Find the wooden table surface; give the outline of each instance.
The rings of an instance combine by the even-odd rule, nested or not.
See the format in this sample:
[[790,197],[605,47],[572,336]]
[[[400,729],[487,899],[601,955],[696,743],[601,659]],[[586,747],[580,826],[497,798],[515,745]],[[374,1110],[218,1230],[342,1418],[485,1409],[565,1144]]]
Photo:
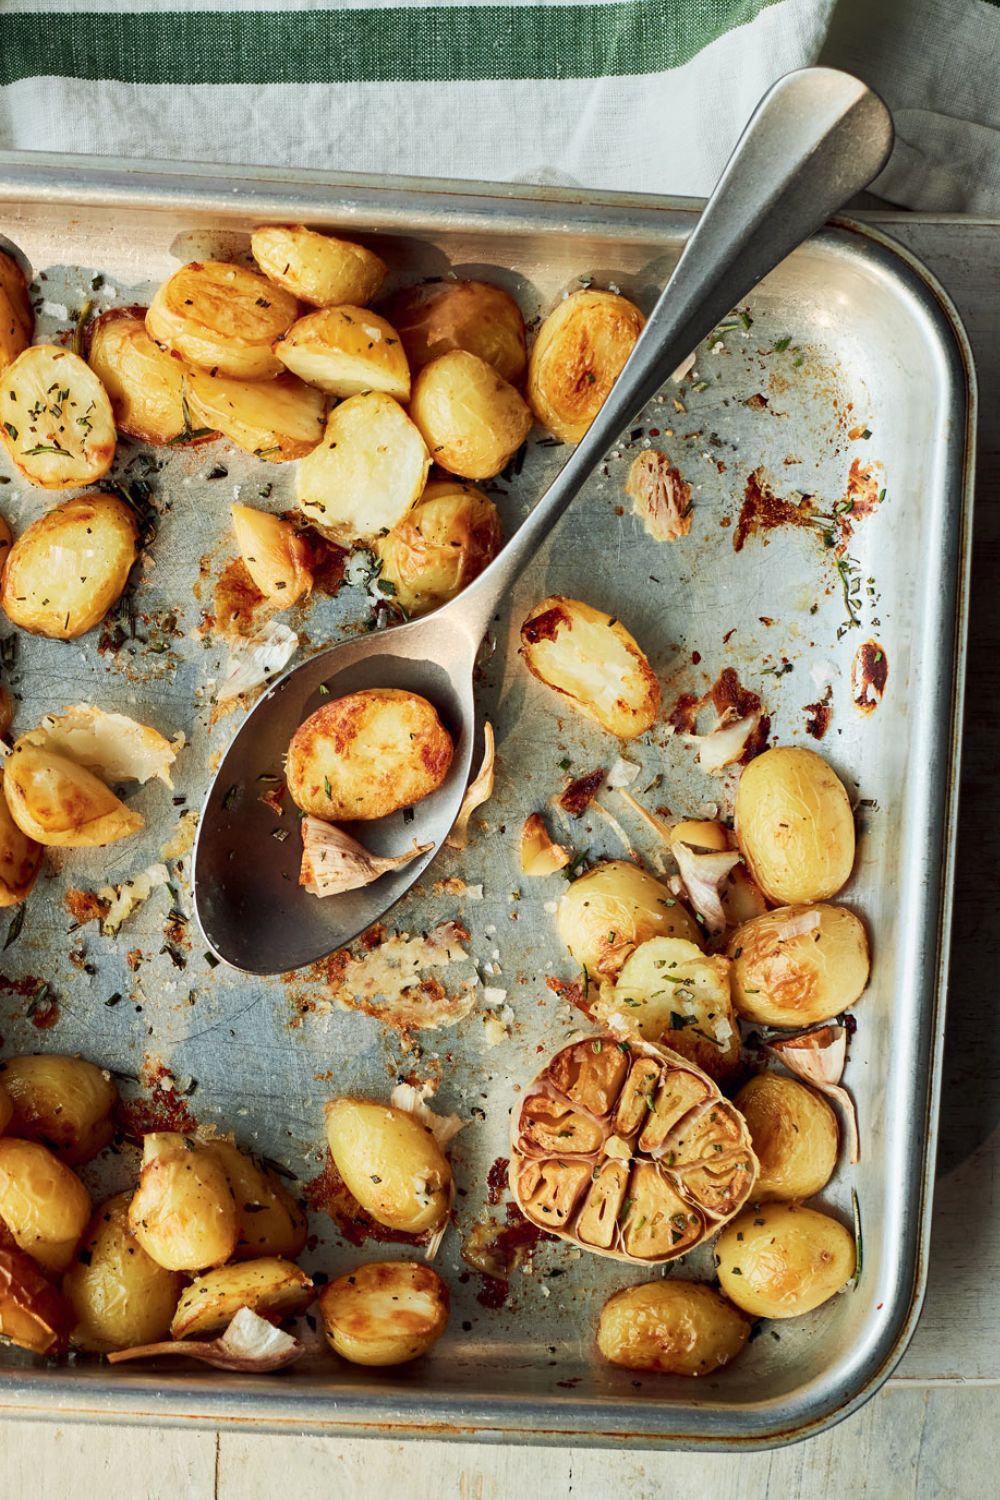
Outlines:
[[242,1433],[10,1421],[0,1425],[0,1500],[63,1500],[64,1496],[121,1500],[256,1500],[292,1493],[415,1500],[498,1500],[542,1493],[549,1500],[602,1500],[620,1493],[632,1500],[671,1500],[707,1491],[714,1500],[819,1500],[830,1495],[851,1500],[976,1500],[994,1487],[1000,1420],[1000,1035],[995,987],[1000,946],[1000,820],[997,779],[1000,739],[1000,304],[1000,222],[880,214],[870,216],[928,263],[956,301],[974,346],[981,389],[972,603],[956,908],[934,1223],[926,1304],[914,1341],[893,1378],[865,1408],[830,1432],[782,1451],[732,1455],[598,1451]]

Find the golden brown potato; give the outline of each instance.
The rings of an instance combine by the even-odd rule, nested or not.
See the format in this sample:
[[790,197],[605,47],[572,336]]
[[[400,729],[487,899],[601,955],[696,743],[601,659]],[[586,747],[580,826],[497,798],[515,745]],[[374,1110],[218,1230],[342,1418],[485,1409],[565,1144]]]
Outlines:
[[16,260],[0,250],[0,374],[30,345],[34,326],[34,317],[27,283]]
[[776,1319],[794,1317],[813,1310],[837,1293],[855,1275],[856,1253],[853,1235],[831,1216],[793,1204],[779,1203],[746,1208],[724,1228],[716,1244],[717,1269],[722,1290],[736,1305],[753,1316]]
[[282,366],[272,351],[272,344],[286,332],[299,313],[296,298],[257,273],[224,261],[191,262],[172,274],[157,290],[146,316],[146,329],[155,342],[202,369],[242,380],[266,380],[281,373]]
[[8,368],[13,362],[30,344],[30,337],[25,334],[12,301],[0,284],[0,375]]
[[215,1139],[203,1145],[220,1160],[237,1208],[239,1223],[239,1239],[232,1258],[242,1260],[263,1256],[276,1256],[293,1259],[304,1249],[308,1232],[307,1215],[273,1172],[228,1142]]
[[72,1343],[85,1351],[99,1353],[138,1346],[165,1338],[184,1283],[183,1275],[162,1268],[149,1256],[128,1229],[129,1193],[121,1193],[101,1204],[94,1213],[72,1265],[63,1280],[63,1291],[75,1314]]
[[311,592],[313,581],[310,551],[305,541],[290,523],[275,515],[236,503],[231,510],[234,529],[241,556],[254,584],[269,601],[283,608],[290,607]]
[[524,318],[514,298],[501,288],[481,281],[448,281],[418,284],[394,294],[386,312],[399,334],[412,370],[416,372],[441,355],[457,349],[468,351],[492,367],[506,381],[514,385],[522,379],[527,362]]
[[297,225],[293,226],[260,226],[251,234],[251,250],[258,265],[268,278],[304,302],[317,307],[327,307],[348,304],[365,305],[375,297],[387,273],[387,267],[377,254],[363,246]]
[[820,905],[782,907],[755,918],[738,928],[730,940],[728,951],[733,960],[733,998],[738,1014],[759,1024],[795,1028],[828,1020],[856,1003],[868,982],[870,966],[868,943],[864,925],[854,913],[840,906]]
[[132,509],[111,494],[90,494],[62,502],[30,525],[15,542],[7,558],[0,583],[0,605],[13,623],[28,632],[62,640],[74,639],[95,628],[121,596],[138,553],[139,535]]
[[17,1346],[41,1355],[58,1353],[64,1345],[73,1320],[72,1309],[29,1257],[19,1250],[0,1247],[0,1335]]
[[416,1234],[439,1227],[449,1210],[452,1190],[452,1175],[449,1162],[431,1132],[413,1115],[394,1106],[342,1097],[326,1105],[327,1136],[332,1158],[345,1184],[364,1209],[381,1224]]
[[444,781],[451,763],[453,745],[432,704],[418,695],[397,689],[369,689],[327,702],[304,722],[292,738],[287,756],[286,777],[289,794],[301,810],[328,821],[376,819],[431,796]]
[[344,398],[370,391],[379,391],[405,403],[410,397],[410,370],[398,333],[385,319],[365,308],[351,305],[322,309],[299,319],[275,346],[275,353],[288,370],[310,385],[333,395]]
[[539,327],[528,365],[527,398],[537,421],[564,442],[577,443],[584,436],[631,353],[645,322],[642,313],[626,297],[600,290],[580,290],[563,299]]
[[749,1337],[752,1321],[708,1285],[683,1280],[659,1280],[626,1288],[610,1297],[601,1311],[596,1342],[602,1355],[611,1363],[633,1370],[695,1377],[708,1374],[730,1362],[741,1352]]
[[707,955],[693,942],[666,936],[652,938],[636,947],[619,972],[614,990],[607,995],[603,992],[593,1011],[598,1020],[607,1020],[613,1013],[647,1041],[662,1043],[700,1067],[709,1076],[720,1081],[732,1077],[740,1062],[740,1039],[730,993],[730,962],[720,955]]
[[[22,831],[15,822],[9,810],[5,797],[0,794],[0,908],[16,905],[24,901],[32,890],[44,855],[41,845]],[[3,773],[0,768],[0,787],[2,787]]]
[[411,615],[420,615],[457,596],[495,557],[501,545],[500,522],[495,503],[475,487],[456,480],[429,483],[419,501],[375,547],[382,563],[380,585],[390,585],[394,600]]
[[734,1103],[747,1120],[760,1169],[754,1197],[761,1201],[806,1199],[820,1192],[835,1171],[839,1144],[839,1127],[834,1109],[818,1092],[785,1075],[766,1073],[751,1078],[735,1097]]
[[601,864],[572,882],[561,898],[556,916],[557,932],[573,957],[590,974],[613,980],[630,954],[641,944],[654,937],[677,937],[699,945],[703,937],[697,922],[662,882],[630,861],[612,860]]
[[655,720],[660,701],[660,685],[646,657],[622,623],[583,602],[553,595],[537,605],[521,625],[521,654],[532,674],[566,698],[570,705],[618,738],[633,739],[648,730]]
[[334,541],[346,544],[375,537],[394,528],[423,492],[431,460],[419,431],[396,400],[378,391],[349,398],[330,412],[321,444],[298,465],[295,486],[296,502],[311,523]]
[[61,1273],[68,1268],[91,1212],[90,1198],[83,1184],[73,1171],[40,1143],[6,1135],[0,1138],[0,1220],[18,1246],[48,1272]]
[[356,1365],[387,1366],[406,1362],[425,1354],[446,1330],[450,1300],[447,1284],[430,1266],[407,1261],[368,1263],[328,1284],[320,1294],[319,1305],[327,1340],[334,1351]]
[[79,1057],[39,1054],[11,1058],[0,1064],[0,1076],[15,1105],[11,1133],[24,1138],[42,1142],[66,1162],[75,1165],[88,1161],[109,1143],[114,1132],[113,1115],[119,1096],[109,1072]]
[[427,445],[434,462],[447,471],[474,480],[489,479],[505,467],[526,438],[532,424],[531,412],[516,390],[485,361],[463,350],[452,350],[423,367],[414,383],[410,412]]
[[115,426],[109,397],[97,376],[81,358],[63,346],[39,345],[25,349],[5,371],[0,387],[0,435],[18,471],[34,485],[47,489],[63,489],[91,484],[104,476],[113,462],[116,443]]
[[240,1217],[220,1157],[191,1138],[175,1132],[158,1132],[143,1137],[143,1163],[139,1184],[130,1204],[128,1218],[130,1231],[156,1263],[168,1270],[197,1271],[224,1263],[232,1257],[239,1239]]
[[205,1338],[224,1330],[241,1308],[246,1307],[268,1321],[277,1324],[303,1311],[314,1298],[313,1282],[299,1267],[276,1256],[223,1266],[197,1277],[182,1293],[171,1323],[171,1334],[176,1340],[191,1336]]
[[144,306],[111,308],[92,324],[89,363],[108,392],[118,432],[154,446],[179,445],[209,441],[217,435],[213,430],[197,431],[185,402],[185,364],[159,347],[147,333]]
[[322,393],[286,374],[266,382],[235,379],[193,369],[186,377],[185,388],[191,416],[200,428],[216,429],[242,450],[266,462],[280,463],[303,458],[315,448],[323,436],[326,406]]
[[25,835],[45,846],[68,847],[99,847],[126,837],[144,827],[142,816],[129,810],[104,782],[84,767],[62,755],[30,743],[27,736],[19,738],[5,763],[2,790],[12,819]]
[[735,808],[736,833],[741,850],[759,887],[772,901],[786,904],[821,901],[837,893],[851,876],[855,850],[854,820],[847,792],[834,771],[817,752],[799,747],[776,747],[761,754],[743,770],[737,789]]

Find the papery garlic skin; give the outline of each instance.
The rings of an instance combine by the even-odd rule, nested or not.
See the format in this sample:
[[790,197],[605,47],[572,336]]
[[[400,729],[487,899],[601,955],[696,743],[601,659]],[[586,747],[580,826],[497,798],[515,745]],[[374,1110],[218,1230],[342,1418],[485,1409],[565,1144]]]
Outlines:
[[338,826],[309,815],[300,822],[303,851],[299,882],[308,893],[320,897],[338,894],[368,885],[390,870],[401,868],[429,850],[433,845],[414,845],[410,851],[398,856],[378,856],[371,853]]
[[484,757],[478,773],[467,789],[456,820],[444,843],[447,847],[459,850],[464,849],[468,842],[468,826],[473,812],[488,801],[493,794],[495,771],[495,738],[492,725],[486,720],[483,725],[484,739]]

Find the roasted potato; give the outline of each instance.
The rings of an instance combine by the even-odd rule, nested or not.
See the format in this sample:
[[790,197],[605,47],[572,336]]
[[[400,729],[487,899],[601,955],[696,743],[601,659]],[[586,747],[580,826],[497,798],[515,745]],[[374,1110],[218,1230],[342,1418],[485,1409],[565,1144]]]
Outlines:
[[15,542],[8,555],[0,582],[0,604],[12,623],[29,632],[61,640],[75,639],[97,626],[123,593],[139,547],[139,533],[132,509],[112,494],[90,494],[62,502],[30,525]]
[[[41,845],[22,831],[15,822],[7,805],[6,798],[0,795],[0,908],[16,905],[24,901],[32,890],[41,865],[43,854]],[[2,787],[3,773],[0,768],[0,787]]]
[[856,1003],[868,982],[870,967],[868,941],[863,923],[853,912],[840,906],[822,905],[780,907],[739,926],[729,941],[728,951],[732,961],[733,1002],[740,1015],[759,1024],[795,1028],[828,1020]]
[[70,847],[98,847],[125,838],[143,827],[143,817],[131,811],[95,774],[68,758],[32,743],[22,735],[5,762],[2,789],[12,820],[26,836],[45,846]]
[[446,471],[474,480],[488,479],[503,469],[524,442],[532,425],[531,412],[517,391],[491,366],[477,356],[460,349],[439,356],[420,371],[413,386],[410,414],[423,436],[434,462]]
[[849,799],[843,784],[825,760],[814,751],[799,747],[776,747],[762,753],[742,771],[734,804],[737,840],[757,885],[772,901],[787,904],[822,901],[836,894],[850,877],[855,855],[855,825]]
[[708,1374],[730,1362],[740,1353],[750,1336],[751,1320],[706,1284],[679,1280],[658,1280],[626,1288],[610,1297],[601,1310],[596,1341],[603,1357],[611,1363],[633,1370],[695,1377]]
[[13,1115],[13,1101],[3,1082],[0,1077],[0,1136],[5,1132]]
[[521,625],[521,654],[533,675],[566,698],[570,705],[618,738],[633,739],[648,730],[655,720],[660,701],[660,685],[645,655],[622,623],[583,602],[554,595],[538,604]]
[[837,1293],[855,1275],[856,1253],[853,1235],[840,1223],[828,1215],[789,1202],[747,1207],[724,1228],[716,1244],[717,1273],[723,1292],[750,1316],[774,1319],[795,1317],[813,1310]]
[[220,1267],[197,1277],[182,1293],[171,1323],[171,1334],[176,1340],[191,1336],[205,1338],[222,1331],[241,1308],[246,1307],[268,1321],[277,1324],[303,1311],[314,1298],[313,1282],[297,1265],[277,1257],[268,1257]]
[[366,305],[375,297],[387,273],[387,267],[377,254],[363,246],[297,225],[293,226],[260,226],[251,234],[251,250],[258,265],[268,278],[304,302],[317,307],[329,307],[347,304]]
[[630,861],[612,860],[601,864],[572,882],[562,897],[556,915],[556,930],[573,957],[590,975],[613,980],[632,952],[641,944],[654,937],[677,937],[699,945],[703,935],[695,919],[659,880]]
[[749,1079],[733,1101],[747,1121],[760,1169],[754,1196],[761,1201],[806,1199],[820,1192],[835,1171],[839,1144],[839,1125],[833,1108],[818,1092],[787,1076],[767,1072]]
[[236,503],[231,510],[234,529],[241,556],[254,584],[269,601],[283,608],[290,607],[311,592],[313,580],[310,550],[303,538],[289,522],[275,515]]
[[523,376],[527,362],[524,318],[514,298],[500,287],[477,281],[448,281],[418,284],[396,293],[388,303],[387,314],[399,333],[412,371],[417,371],[443,354],[458,349],[473,354],[493,368],[505,381],[516,385]]
[[432,704],[418,695],[397,689],[368,689],[326,702],[299,727],[289,745],[285,775],[289,794],[302,811],[332,822],[381,818],[431,795],[444,781],[452,760],[453,745]]
[[56,1353],[64,1346],[73,1318],[72,1308],[42,1273],[31,1258],[19,1250],[0,1247],[0,1335],[17,1346],[41,1355]]
[[280,463],[305,457],[322,440],[327,403],[322,394],[287,373],[267,382],[236,379],[193,369],[186,377],[185,390],[191,416],[200,427],[216,429],[242,450],[266,462]]
[[115,426],[110,401],[101,381],[82,359],[63,346],[39,345],[25,349],[7,368],[0,383],[0,435],[18,471],[33,484],[44,489],[65,489],[89,484],[103,478],[112,464],[116,444]]
[[396,400],[378,391],[349,398],[330,412],[321,444],[298,465],[295,486],[296,502],[311,524],[333,540],[348,545],[355,541],[373,538],[395,527],[423,492],[431,460],[419,431]]
[[30,345],[33,332],[34,320],[27,284],[19,266],[10,256],[0,250],[0,374]]
[[378,390],[405,404],[410,395],[410,370],[398,333],[384,318],[362,307],[350,305],[325,308],[299,319],[275,346],[275,353],[288,370],[311,386],[341,398]]
[[272,351],[272,344],[285,333],[298,316],[297,298],[260,275],[230,262],[191,262],[172,274],[157,290],[146,316],[146,328],[154,342],[182,357],[197,367],[223,376],[246,380],[267,380],[281,373],[282,365]]
[[91,1159],[109,1143],[114,1132],[113,1113],[120,1096],[109,1072],[80,1057],[38,1054],[11,1058],[0,1063],[0,1078],[13,1101],[14,1113],[11,1130],[17,1136],[42,1142],[64,1161],[74,1166]]
[[182,1274],[162,1268],[149,1256],[131,1233],[128,1223],[129,1193],[121,1193],[101,1204],[94,1213],[75,1258],[63,1281],[63,1291],[75,1314],[72,1343],[84,1351],[100,1353],[137,1346],[165,1339],[184,1283]]
[[564,442],[577,443],[584,436],[631,353],[645,322],[640,310],[624,296],[600,290],[580,290],[563,299],[539,327],[528,365],[527,398],[537,421]]
[[6,1135],[0,1138],[0,1223],[4,1224],[19,1248],[29,1255],[46,1271],[59,1274],[68,1268],[91,1212],[90,1198],[83,1184],[73,1171],[40,1143]]
[[432,1134],[414,1115],[393,1106],[349,1098],[339,1098],[326,1105],[327,1136],[332,1158],[348,1189],[368,1213],[383,1225],[413,1233],[438,1228],[449,1211],[452,1189],[451,1165]]
[[407,1261],[366,1263],[324,1287],[318,1301],[327,1340],[334,1351],[352,1363],[369,1366],[387,1366],[403,1363],[425,1354],[444,1333],[448,1321],[450,1300],[448,1286],[430,1266]]
[[109,395],[118,432],[154,446],[194,444],[211,440],[218,435],[212,430],[196,430],[185,397],[185,364],[157,345],[146,330],[144,307],[120,307],[105,312],[92,325],[89,362]]
[[740,1039],[730,995],[730,961],[721,955],[706,955],[695,943],[672,937],[654,937],[636,947],[621,969],[613,992],[601,995],[594,1012],[598,1019],[607,1020],[613,1013],[647,1041],[659,1042],[692,1061],[716,1081],[731,1078],[739,1065]]
[[375,547],[382,564],[380,582],[391,586],[393,599],[411,615],[419,615],[452,599],[494,559],[501,545],[501,527],[495,503],[476,487],[454,480],[429,483],[419,501]]
[[167,1270],[198,1271],[227,1262],[236,1250],[240,1229],[240,1216],[219,1155],[189,1137],[172,1131],[146,1134],[143,1143],[143,1164],[138,1187],[129,1205],[129,1229],[152,1259]]
[[222,1140],[214,1140],[203,1145],[220,1160],[236,1205],[239,1222],[239,1239],[232,1258],[242,1260],[263,1256],[276,1256],[294,1259],[304,1249],[308,1231],[307,1216],[274,1173],[230,1143]]

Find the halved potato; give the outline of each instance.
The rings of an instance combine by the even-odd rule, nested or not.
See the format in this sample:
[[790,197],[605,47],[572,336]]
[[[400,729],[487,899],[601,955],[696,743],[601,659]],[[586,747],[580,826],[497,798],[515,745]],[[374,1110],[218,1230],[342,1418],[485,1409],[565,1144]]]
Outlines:
[[275,515],[236,503],[231,511],[237,541],[243,561],[255,585],[266,598],[283,608],[289,607],[311,592],[313,581],[310,552],[306,542],[290,523]]
[[55,1353],[64,1345],[73,1320],[72,1308],[28,1256],[19,1250],[0,1248],[0,1335],[19,1347],[40,1355]]
[[141,306],[111,308],[92,324],[89,363],[108,392],[118,432],[157,447],[209,441],[217,435],[214,431],[197,432],[185,404],[185,367],[182,361],[157,345],[146,330],[146,308]]
[[[0,908],[16,905],[24,901],[33,887],[44,855],[41,845],[22,831],[14,821],[4,796],[0,795]],[[0,768],[0,788],[2,784],[3,772]]]
[[145,826],[142,817],[128,808],[96,775],[67,757],[28,743],[26,736],[18,740],[5,763],[2,790],[13,821],[28,838],[48,847],[96,847],[123,839]]
[[820,1093],[783,1074],[765,1072],[750,1079],[733,1099],[747,1122],[760,1169],[755,1195],[759,1201],[806,1199],[822,1191],[835,1170],[839,1145],[839,1125],[834,1109]]
[[745,1347],[751,1331],[752,1321],[711,1287],[701,1283],[671,1279],[645,1283],[620,1290],[605,1303],[600,1315],[597,1340],[601,1355],[610,1362],[628,1369],[695,1377],[707,1374],[730,1362]]
[[329,821],[378,819],[431,795],[442,783],[452,762],[453,744],[433,705],[419,695],[396,689],[369,689],[326,702],[298,728],[288,748],[286,775],[289,794],[301,811]]
[[139,1183],[128,1210],[129,1230],[156,1263],[168,1270],[198,1271],[227,1262],[238,1246],[240,1218],[223,1165],[216,1153],[188,1136],[173,1132],[152,1132],[143,1138],[143,1163]]
[[377,254],[363,246],[297,225],[293,226],[262,226],[253,231],[251,238],[252,255],[271,282],[283,287],[302,301],[314,306],[365,305],[375,297],[387,273],[387,267]]
[[732,959],[733,1000],[739,1015],[759,1024],[789,1028],[807,1026],[831,1019],[858,1002],[869,979],[870,963],[868,940],[863,922],[848,908],[821,903],[776,908],[743,924],[733,933],[727,949]]
[[429,483],[417,504],[400,520],[389,534],[377,541],[376,550],[383,563],[379,581],[392,585],[394,600],[412,615],[421,614],[453,598],[489,564],[499,551],[501,540],[500,520],[495,503],[476,487],[454,480]]
[[268,1321],[277,1324],[303,1311],[314,1298],[313,1281],[296,1265],[279,1257],[268,1257],[220,1267],[196,1278],[182,1293],[170,1326],[171,1336],[178,1340],[189,1336],[208,1337],[223,1330],[241,1308],[246,1307]]
[[313,525],[333,540],[347,544],[391,531],[419,498],[425,485],[431,460],[419,431],[395,399],[379,391],[347,398],[329,414],[322,442],[298,466],[295,491],[297,504]]
[[621,739],[633,739],[652,726],[660,703],[660,685],[646,657],[623,624],[584,602],[554,595],[538,604],[521,625],[521,653],[531,673],[566,698],[570,705]]
[[703,935],[695,919],[663,883],[631,861],[613,860],[601,864],[572,882],[562,896],[556,915],[557,932],[576,961],[590,974],[613,980],[636,947],[655,937],[677,937],[700,946]]
[[105,1353],[161,1340],[166,1337],[183,1285],[183,1277],[156,1264],[128,1229],[129,1192],[115,1195],[97,1208],[86,1230],[75,1260],[63,1279],[63,1291],[74,1311],[75,1321],[71,1337],[73,1345],[88,1352]]
[[66,1162],[75,1166],[91,1159],[109,1143],[114,1133],[113,1112],[120,1096],[109,1072],[82,1058],[53,1054],[30,1054],[5,1060],[0,1066],[0,1077],[13,1102],[12,1133],[19,1137],[40,1141]]
[[158,288],[146,316],[146,329],[156,343],[175,352],[199,368],[238,379],[265,380],[280,374],[282,367],[271,347],[290,327],[299,312],[296,298],[255,272],[227,262],[190,262],[174,273]]
[[0,381],[0,435],[17,469],[34,485],[50,490],[88,485],[100,479],[112,465],[116,443],[114,416],[108,396],[99,378],[81,358],[62,346],[38,345],[26,349],[8,367]]
[[62,502],[30,525],[15,542],[8,555],[0,582],[0,604],[12,623],[29,632],[61,640],[75,639],[97,626],[123,592],[139,549],[139,533],[133,510],[112,494],[89,494]]
[[410,396],[410,371],[399,335],[385,319],[362,307],[349,305],[322,309],[299,319],[275,346],[276,355],[288,369],[310,385],[340,397],[348,397],[370,391],[380,391],[404,403]]
[[333,1161],[350,1192],[373,1218],[386,1226],[417,1234],[437,1228],[444,1220],[451,1204],[453,1181],[450,1163],[431,1131],[415,1115],[403,1109],[366,1100],[339,1098],[326,1105],[327,1138]]
[[601,290],[579,290],[560,302],[539,328],[528,364],[527,399],[538,422],[564,442],[578,443],[591,424],[632,351],[645,322],[640,310],[624,296]]
[[327,1340],[336,1353],[353,1363],[368,1366],[387,1366],[407,1362],[427,1352],[446,1330],[450,1300],[447,1283],[429,1266],[407,1261],[367,1263],[325,1286],[320,1294],[319,1305]]
[[48,1272],[61,1273],[68,1268],[91,1213],[90,1196],[77,1175],[42,1144],[6,1135],[0,1138],[0,1220],[20,1248]]
[[199,426],[216,429],[242,450],[267,462],[279,463],[302,458],[312,451],[322,439],[327,404],[322,394],[287,374],[265,382],[234,379],[191,369],[186,378],[186,392],[191,415]]
[[457,349],[465,350],[491,365],[503,379],[513,384],[521,381],[527,362],[524,318],[514,298],[500,287],[479,281],[448,281],[418,284],[394,294],[386,310],[401,338],[412,370],[417,371],[444,353]]
[[672,937],[654,937],[638,946],[621,968],[614,991],[595,1002],[594,1013],[602,1021],[615,1014],[647,1041],[662,1043],[693,1062],[717,1081],[731,1078],[740,1061],[740,1039],[730,992],[730,961],[723,956],[706,954],[694,943]]
[[425,440],[434,462],[448,471],[470,479],[488,479],[504,468],[524,441],[532,425],[531,412],[517,391],[482,359],[461,349],[440,356],[422,368],[414,384],[410,412]]
[[232,1258],[242,1260],[263,1256],[296,1257],[305,1246],[308,1230],[307,1216],[274,1173],[227,1141],[215,1140],[203,1143],[203,1148],[214,1153],[221,1163],[236,1205],[239,1221],[239,1240]]

